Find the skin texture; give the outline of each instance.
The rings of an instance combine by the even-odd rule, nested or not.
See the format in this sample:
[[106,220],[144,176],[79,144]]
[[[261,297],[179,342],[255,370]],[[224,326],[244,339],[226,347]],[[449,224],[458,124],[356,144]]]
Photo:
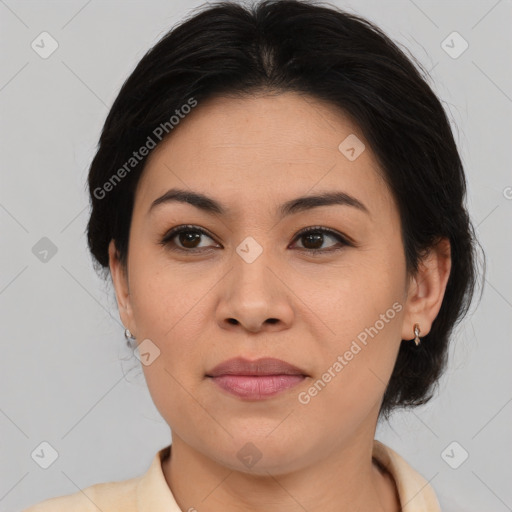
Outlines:
[[[286,93],[253,96],[244,99],[216,98],[199,104],[151,154],[136,192],[129,242],[127,270],[120,265],[113,240],[109,247],[110,267],[122,321],[140,342],[148,338],[160,349],[160,356],[143,368],[153,401],[172,431],[172,455],[163,464],[164,475],[182,510],[215,511],[282,511],[399,510],[394,481],[371,462],[372,447],[380,404],[402,339],[413,340],[413,324],[419,323],[422,337],[427,334],[440,308],[450,269],[449,243],[444,240],[429,253],[416,276],[407,277],[399,213],[373,153],[357,126],[344,114],[308,96]],[[279,358],[301,368],[308,377],[296,387],[263,401],[247,401],[223,392],[205,376],[216,364],[238,355],[251,360],[266,356]],[[307,405],[298,401],[298,394],[308,390],[367,327],[373,326],[397,302],[401,308]],[[347,205],[321,206],[279,219],[277,207],[292,198],[333,190],[347,192],[365,205],[369,214]],[[160,205],[148,213],[151,203],[173,186],[210,195],[229,209],[230,215],[208,214],[189,204],[174,202]],[[192,243],[177,235],[173,247],[198,248],[201,252],[178,252],[159,244],[170,228],[188,223],[210,232]],[[318,243],[296,233],[304,227],[326,226],[353,240],[356,246],[345,245],[327,233]],[[337,147],[349,134],[355,134],[367,148],[352,162]],[[235,250],[249,235],[263,248],[260,256],[248,264]],[[262,456],[250,469],[236,454],[250,442]],[[318,251],[316,256],[304,253],[304,247]]]

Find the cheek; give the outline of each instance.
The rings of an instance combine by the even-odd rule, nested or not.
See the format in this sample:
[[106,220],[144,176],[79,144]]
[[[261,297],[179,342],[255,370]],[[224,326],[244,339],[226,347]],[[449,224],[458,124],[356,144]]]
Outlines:
[[329,346],[328,354],[324,353],[322,369],[311,380],[310,385],[297,398],[299,410],[305,417],[314,422],[320,417],[325,418],[323,426],[335,436],[342,436],[348,432],[355,432],[371,413],[375,413],[378,409],[394,366],[400,342],[399,331],[400,319],[399,304],[395,302],[395,310],[390,303],[382,310],[388,323],[383,320],[369,316],[364,321],[345,315],[346,323],[340,325],[339,334]]
[[162,255],[141,251],[132,258],[132,263],[130,279],[131,299],[134,315],[138,329],[142,331],[145,336],[163,340],[174,331],[175,327],[200,300],[203,293],[204,284],[190,277],[190,272],[185,272],[178,265],[170,266]]
[[[189,270],[185,272],[177,266],[170,266],[160,261],[147,262],[137,268],[133,258],[133,268],[139,271],[133,272],[132,305],[137,329],[141,337],[150,339],[158,346],[160,353],[158,360],[162,368],[150,366],[144,369],[149,378],[148,384],[158,380],[169,381],[172,386],[179,386],[178,381],[188,385],[204,376],[204,348],[199,341],[205,338],[205,322],[212,317],[213,312],[209,310],[208,291],[213,287],[212,277],[198,275],[196,271],[196,278]],[[169,373],[176,377],[177,381],[173,381]]]
[[[157,409],[168,425],[184,439],[188,440],[193,445],[195,436],[203,437],[208,439],[212,426],[206,421],[208,418],[196,397],[198,391],[186,380],[186,376],[178,373],[179,365],[172,366],[168,360],[172,356],[167,348],[166,351],[149,366],[143,366],[144,376],[152,399]],[[193,432],[192,439],[187,437]]]
[[402,263],[397,260],[393,263],[393,258],[379,251],[375,250],[358,255],[358,260],[333,270],[328,287],[314,287],[311,281],[308,291],[308,306],[329,325],[332,338],[346,341],[354,339],[362,332],[376,324],[383,337],[393,337],[391,330],[395,333],[400,332],[399,314],[403,307],[405,281],[402,276],[401,267]]
[[191,423],[196,422],[198,416],[204,413],[191,397],[196,395],[196,388],[204,375],[204,355],[198,342],[203,337],[204,327],[197,318],[207,318],[202,299],[210,286],[205,280],[193,281],[173,269],[163,269],[150,273],[151,265],[147,264],[133,281],[133,295],[132,302],[137,327],[142,337],[151,339],[159,349],[159,355],[151,364],[142,366],[149,391],[157,408],[168,423],[179,430],[187,431]]
[[404,283],[400,276],[400,265],[387,265],[385,261],[375,259],[371,262],[362,260],[357,268],[347,269],[346,277],[338,282],[335,290],[331,289],[327,295],[316,294],[310,295],[317,300],[314,306],[323,316],[330,329],[323,356],[324,365],[318,378],[317,384],[313,386],[304,401],[311,399],[312,408],[318,408],[313,415],[327,409],[332,410],[332,414],[339,415],[356,422],[362,420],[381,398],[393,369],[401,339],[403,308],[402,300]]

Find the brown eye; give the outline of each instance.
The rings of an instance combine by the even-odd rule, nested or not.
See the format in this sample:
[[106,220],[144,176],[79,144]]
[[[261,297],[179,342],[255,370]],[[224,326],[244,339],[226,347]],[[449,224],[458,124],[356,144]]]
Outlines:
[[308,253],[322,253],[329,252],[340,249],[342,247],[336,247],[336,243],[327,248],[321,248],[327,238],[335,239],[341,246],[352,245],[347,239],[340,234],[332,230],[321,227],[315,227],[313,228],[308,228],[299,232],[295,239],[302,239],[303,247],[298,247]]
[[165,246],[169,246],[173,250],[185,251],[192,252],[211,247],[212,246],[201,247],[200,245],[202,237],[213,239],[203,230],[194,226],[178,226],[167,233],[160,243]]
[[175,235],[180,244],[186,248],[196,248],[196,244],[199,242],[202,235],[201,233],[190,231],[181,231]]

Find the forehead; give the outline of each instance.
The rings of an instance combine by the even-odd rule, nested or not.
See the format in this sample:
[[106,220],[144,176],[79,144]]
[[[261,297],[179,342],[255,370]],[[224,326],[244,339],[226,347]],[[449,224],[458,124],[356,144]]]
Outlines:
[[214,98],[198,104],[173,130],[169,137],[157,146],[149,156],[137,190],[136,207],[148,209],[151,201],[172,187],[188,188],[214,196],[221,201],[249,206],[253,203],[276,203],[289,197],[301,196],[318,191],[341,190],[376,208],[388,207],[392,199],[376,159],[361,131],[351,118],[331,105],[313,98],[295,93],[283,93],[242,98]]

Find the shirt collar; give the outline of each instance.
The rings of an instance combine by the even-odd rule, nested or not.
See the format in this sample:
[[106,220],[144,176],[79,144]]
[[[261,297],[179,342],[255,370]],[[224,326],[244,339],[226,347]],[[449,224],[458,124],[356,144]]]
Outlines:
[[434,491],[430,484],[403,459],[400,455],[384,444],[374,439],[373,450],[373,457],[379,461],[389,472],[394,480],[396,485],[402,512],[441,512],[440,506]]

